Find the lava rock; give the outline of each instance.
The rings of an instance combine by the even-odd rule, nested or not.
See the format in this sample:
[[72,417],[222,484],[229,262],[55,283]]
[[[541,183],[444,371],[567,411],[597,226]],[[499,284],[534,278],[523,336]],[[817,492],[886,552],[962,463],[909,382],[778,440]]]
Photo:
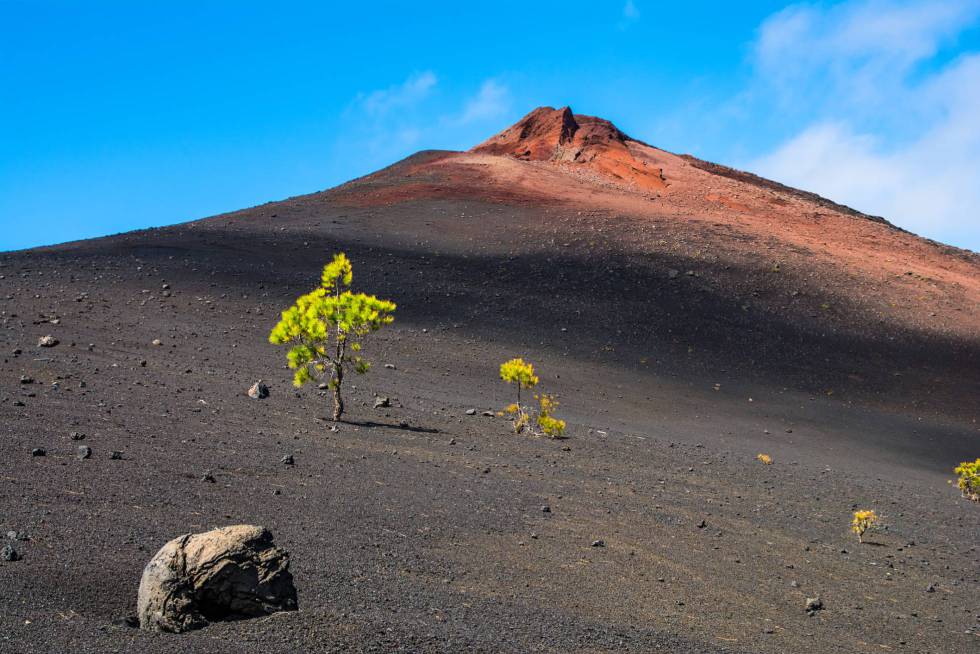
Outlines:
[[250,387],[247,392],[248,396],[253,399],[266,399],[269,395],[269,388],[260,380]]
[[275,546],[272,534],[265,527],[250,525],[234,525],[198,534],[186,534],[172,540],[161,548],[144,569],[138,592],[137,613],[140,627],[145,630],[179,633],[204,627],[213,622],[265,616],[277,612],[298,609],[297,594],[289,568],[289,557],[287,552]]
[[0,560],[11,562],[20,560],[20,555],[15,548],[11,545],[7,543],[0,551]]

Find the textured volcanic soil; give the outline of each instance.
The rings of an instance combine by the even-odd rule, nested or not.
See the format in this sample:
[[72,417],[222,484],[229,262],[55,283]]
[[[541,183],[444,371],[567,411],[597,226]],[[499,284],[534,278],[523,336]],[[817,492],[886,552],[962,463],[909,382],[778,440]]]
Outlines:
[[[623,139],[625,151],[662,171],[665,188],[654,191],[587,161],[517,158],[513,152],[427,153],[333,190],[169,228],[0,255],[0,423],[4,453],[0,476],[0,532],[21,531],[29,540],[10,541],[24,559],[0,564],[0,652],[586,651],[739,652],[976,652],[980,638],[980,509],[948,486],[952,465],[980,454],[977,256],[934,244],[818,198]],[[119,622],[133,613],[141,568],[174,535],[235,523],[264,524],[291,554],[301,610],[264,619],[223,623],[180,636],[139,632]],[[346,251],[355,265],[355,286],[398,302],[397,322],[366,345],[374,370],[351,381],[347,421],[330,428],[328,397],[314,388],[292,389],[282,352],[265,341],[280,309],[317,282],[320,267],[335,251]],[[482,414],[512,400],[495,369],[511,355],[534,360],[546,390],[559,394],[570,438],[555,441],[512,435],[503,419]],[[887,527],[861,546],[847,529],[851,510],[868,507],[882,514]],[[258,378],[270,385],[271,398],[252,401],[244,392]],[[806,615],[807,597],[821,597],[825,610]],[[372,409],[375,394],[391,397],[391,408]],[[45,333],[61,340],[53,349],[36,346]],[[94,450],[90,460],[74,456],[82,443]],[[754,460],[759,451],[773,455],[771,467]]]

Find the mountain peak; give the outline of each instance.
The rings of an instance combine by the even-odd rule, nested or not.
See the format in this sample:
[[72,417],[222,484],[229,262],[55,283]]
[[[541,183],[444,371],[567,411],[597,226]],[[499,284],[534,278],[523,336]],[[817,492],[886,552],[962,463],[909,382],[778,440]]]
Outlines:
[[636,147],[648,147],[631,139],[608,120],[575,113],[567,106],[558,109],[548,106],[542,106],[530,112],[518,122],[471,149],[470,153],[511,157],[519,160],[552,162],[560,164],[579,165],[619,182],[647,190],[658,190],[666,187],[662,169],[652,165],[634,151]]

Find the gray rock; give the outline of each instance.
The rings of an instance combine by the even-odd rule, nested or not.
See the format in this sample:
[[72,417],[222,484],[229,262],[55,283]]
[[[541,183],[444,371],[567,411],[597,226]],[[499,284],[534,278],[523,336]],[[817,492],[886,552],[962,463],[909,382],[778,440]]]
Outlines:
[[202,481],[210,483],[215,483],[216,479],[213,474],[212,470],[207,470],[202,477]]
[[110,459],[113,460],[122,460],[123,456],[122,452],[118,451],[111,451],[110,455]]
[[85,436],[85,434],[80,432],[74,431],[69,433],[71,440],[76,441],[84,440]]
[[391,406],[390,398],[382,396],[376,396],[373,405],[375,409],[380,408],[386,408]]
[[84,445],[77,447],[77,458],[80,460],[84,460],[90,458],[92,454],[92,450],[91,447]]
[[187,534],[170,541],[160,549],[144,569],[137,598],[137,615],[140,627],[145,630],[179,633],[204,627],[213,622],[265,616],[277,612],[297,609],[297,594],[289,568],[289,556],[285,551],[275,546],[272,534],[263,527],[251,525],[235,525],[197,534]]
[[0,560],[11,562],[20,560],[20,556],[16,549],[11,545],[7,543],[0,551]]
[[294,465],[294,458],[292,454],[287,454],[281,457],[280,463],[287,465]]
[[249,397],[253,399],[266,399],[269,395],[269,388],[260,380],[249,388],[247,392]]
[[476,410],[471,408],[472,409],[467,409],[465,412],[466,415],[471,416],[475,415],[476,414]]

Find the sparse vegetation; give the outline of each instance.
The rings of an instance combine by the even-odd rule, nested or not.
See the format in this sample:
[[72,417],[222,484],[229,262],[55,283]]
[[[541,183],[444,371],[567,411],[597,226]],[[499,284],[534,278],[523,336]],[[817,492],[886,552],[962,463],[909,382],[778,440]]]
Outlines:
[[760,453],[756,455],[756,459],[762,463],[766,465],[770,465],[774,462],[770,455],[764,453]]
[[[517,401],[507,406],[501,413],[511,416],[515,433],[521,433],[527,429],[538,435],[545,435],[552,438],[559,438],[563,435],[566,425],[565,421],[555,417],[554,412],[560,402],[551,394],[534,394],[533,398],[539,404],[536,409],[529,407],[522,403],[522,391],[534,388],[540,379],[535,375],[533,365],[520,358],[514,358],[500,365],[500,376],[503,381],[515,384],[517,388]],[[532,418],[532,411],[536,414]]]
[[957,484],[964,497],[976,502],[980,502],[980,457],[975,462],[963,462],[954,469],[954,473],[958,475]]
[[874,510],[859,510],[854,512],[851,524],[851,530],[858,535],[859,542],[863,543],[863,537],[866,532],[876,527],[879,522],[879,518]]
[[333,261],[324,267],[319,287],[297,299],[294,305],[284,311],[281,319],[268,338],[273,345],[293,344],[287,355],[289,367],[295,371],[293,382],[296,387],[329,375],[329,387],[333,392],[334,405],[333,420],[340,420],[344,410],[341,388],[346,370],[352,369],[358,373],[366,373],[370,364],[360,356],[362,337],[392,322],[396,305],[392,302],[362,293],[353,293],[350,289],[352,281],[352,265],[344,253],[334,255]]

